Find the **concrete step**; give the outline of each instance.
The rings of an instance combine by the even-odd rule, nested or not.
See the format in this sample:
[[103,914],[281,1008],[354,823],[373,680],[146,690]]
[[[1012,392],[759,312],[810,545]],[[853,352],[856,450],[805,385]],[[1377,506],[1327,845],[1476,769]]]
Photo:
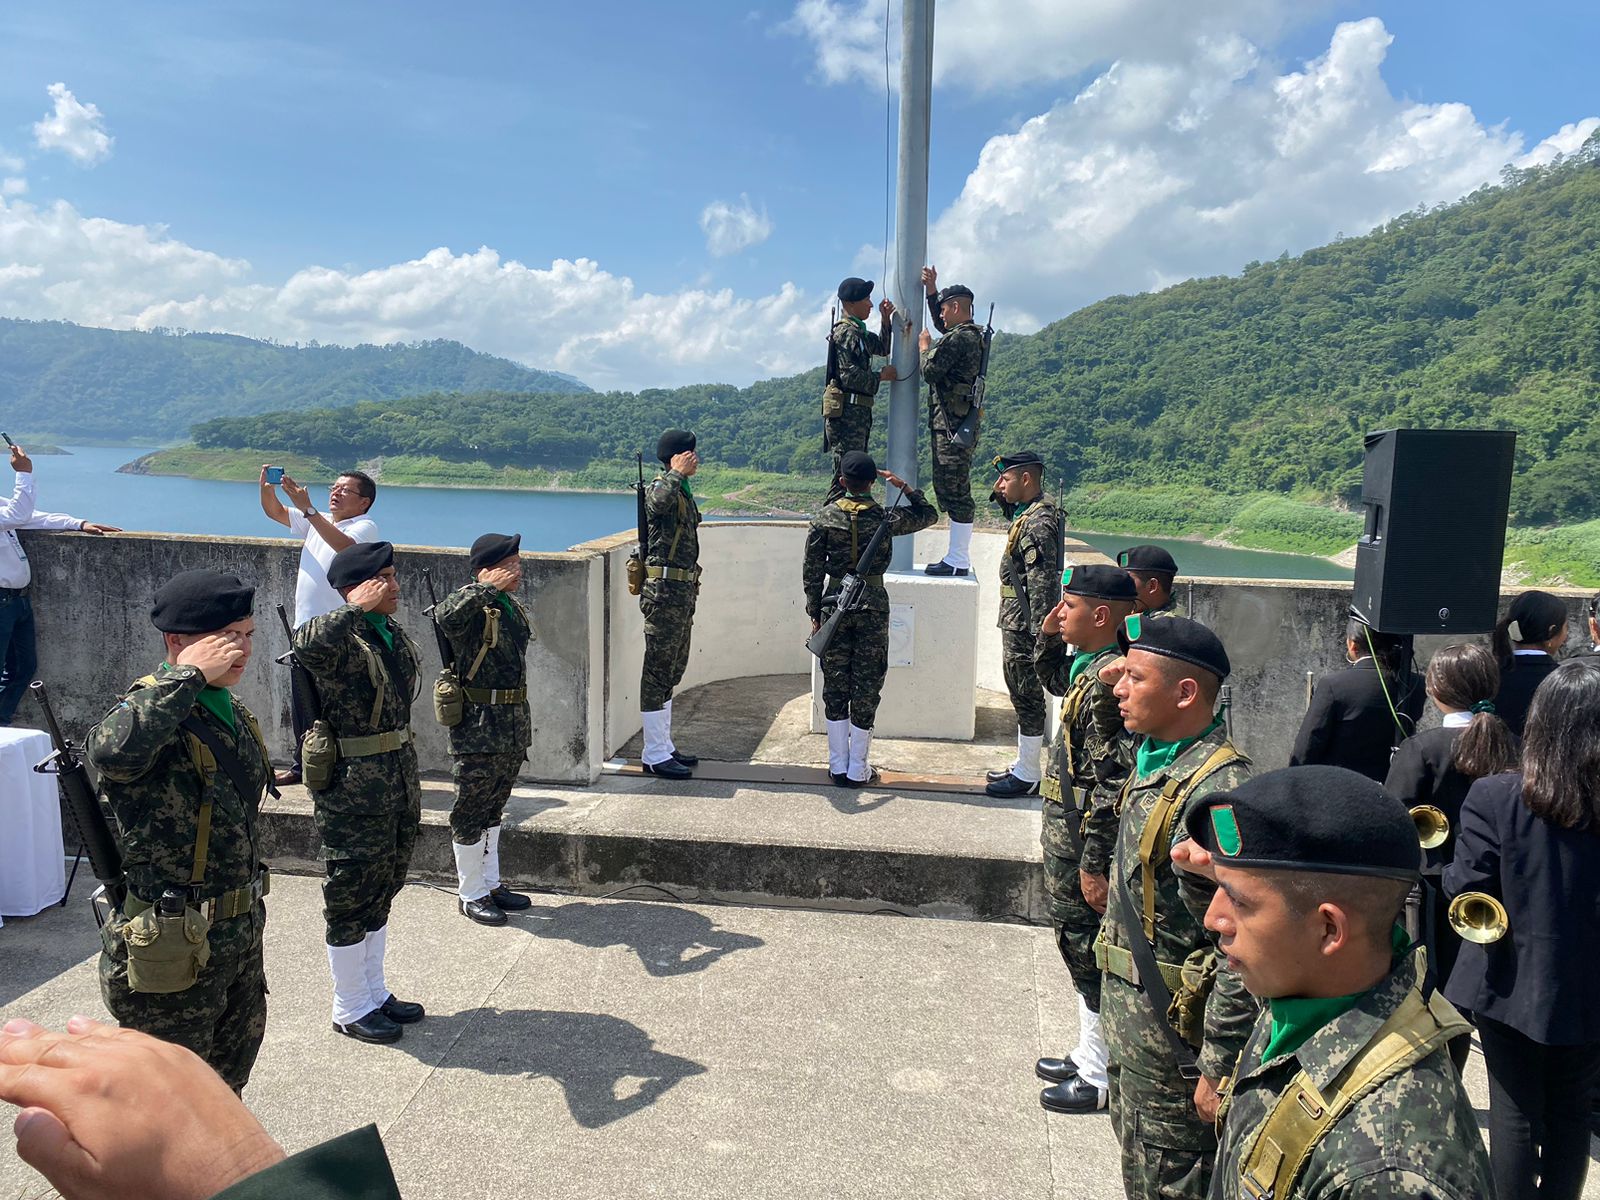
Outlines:
[[[934,791],[926,777],[894,792],[700,778],[685,783],[609,773],[591,788],[519,785],[508,804],[501,841],[502,876],[512,885],[602,896],[633,888],[663,899],[759,902],[990,921],[1045,922],[1037,797],[1005,802],[972,792]],[[296,786],[266,808],[261,821],[266,858],[279,871],[321,875],[310,793]],[[442,884],[456,879],[447,818],[453,797],[448,779],[423,780],[423,826],[412,864],[413,876]],[[705,773],[730,774],[729,763]]]

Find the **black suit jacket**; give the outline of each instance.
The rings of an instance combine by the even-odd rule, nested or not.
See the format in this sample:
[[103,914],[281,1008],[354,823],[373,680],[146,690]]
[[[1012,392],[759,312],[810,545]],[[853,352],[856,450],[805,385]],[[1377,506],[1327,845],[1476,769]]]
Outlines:
[[[1289,765],[1334,765],[1354,770],[1381,784],[1387,776],[1392,749],[1416,727],[1425,699],[1421,677],[1408,671],[1397,679],[1385,675],[1390,699],[1385,699],[1383,685],[1371,658],[1363,658],[1351,667],[1325,675],[1315,682],[1310,706],[1302,722]],[[1402,718],[1403,733],[1390,713],[1389,700],[1393,701]]]
[[1445,995],[1458,1006],[1507,1025],[1542,1045],[1600,1044],[1600,834],[1557,827],[1531,813],[1522,801],[1521,773],[1507,773],[1476,781],[1465,798],[1454,859],[1444,873],[1444,891],[1452,897],[1466,891],[1483,891],[1502,899],[1509,919],[1509,933],[1488,947],[1464,942],[1445,988]]
[[1509,668],[1503,669],[1500,689],[1494,700],[1496,713],[1520,739],[1533,695],[1541,682],[1558,667],[1558,661],[1546,654],[1515,655]]

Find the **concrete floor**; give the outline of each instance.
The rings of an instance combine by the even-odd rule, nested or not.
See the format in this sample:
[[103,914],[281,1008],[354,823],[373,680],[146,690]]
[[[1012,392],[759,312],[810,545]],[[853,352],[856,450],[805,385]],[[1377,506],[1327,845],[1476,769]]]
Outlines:
[[[399,995],[427,1003],[431,1015],[394,1047],[365,1047],[327,1029],[328,989],[316,879],[279,876],[269,903],[270,1028],[245,1099],[291,1152],[368,1121],[377,1122],[408,1200],[592,1197],[597,1194],[686,1197],[1050,1197],[1056,1200],[1111,1200],[1122,1195],[1112,1134],[1105,1116],[1048,1117],[1037,1107],[1031,1060],[1070,1047],[1076,1032],[1070,984],[1047,931],[1028,926],[544,896],[502,930],[472,926],[454,912],[451,896],[417,884],[398,897],[392,923],[390,981]],[[58,1028],[74,1012],[102,1015],[93,969],[96,941],[81,889],[68,906],[0,928],[0,1021],[19,1014]],[[0,1197],[50,1195],[11,1150],[0,1150]],[[1481,1059],[1474,1053],[1467,1082],[1481,1113],[1486,1099]],[[1593,1174],[1583,1195],[1600,1197]]]
[[[810,731],[810,675],[795,674],[751,677],[702,685],[674,697],[674,740],[680,748],[712,761],[827,765],[827,736]],[[1016,714],[1005,694],[978,689],[975,736],[971,742],[912,739],[874,739],[871,758],[875,767],[921,775],[982,776],[986,770],[1006,765],[1015,756]],[[643,735],[636,735],[618,752],[621,758],[638,759]]]

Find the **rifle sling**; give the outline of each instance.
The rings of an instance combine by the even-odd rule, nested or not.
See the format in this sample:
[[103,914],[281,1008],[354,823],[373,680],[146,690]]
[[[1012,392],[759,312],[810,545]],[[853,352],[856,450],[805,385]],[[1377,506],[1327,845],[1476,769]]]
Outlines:
[[[199,739],[211,752],[218,766],[227,776],[240,797],[244,811],[248,835],[253,848],[256,842],[255,824],[251,806],[253,792],[242,761],[236,753],[224,744],[214,731],[202,720],[192,713],[180,721],[180,727]],[[196,871],[203,874],[205,852],[203,846],[209,835],[210,805],[206,805],[203,814],[199,842],[201,847],[197,852]],[[265,776],[265,788],[275,799],[280,796],[269,767]]]
[[[1126,876],[1118,876],[1116,891],[1120,921],[1129,932],[1130,949],[1139,977],[1139,984],[1154,1011],[1155,1018],[1173,1053],[1180,1075],[1186,1079],[1198,1079],[1200,1075],[1195,1050],[1187,1044],[1172,1026],[1167,1015],[1172,1006],[1173,1000],[1128,889]],[[1154,885],[1148,878],[1144,884],[1148,888]]]

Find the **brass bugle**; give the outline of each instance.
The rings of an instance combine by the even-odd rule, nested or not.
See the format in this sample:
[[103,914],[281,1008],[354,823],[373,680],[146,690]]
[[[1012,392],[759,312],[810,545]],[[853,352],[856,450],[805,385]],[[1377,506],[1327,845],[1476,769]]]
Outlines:
[[1440,809],[1432,805],[1419,805],[1409,809],[1422,849],[1432,849],[1441,846],[1449,839],[1450,825],[1447,815]]
[[1463,940],[1484,945],[1492,943],[1502,938],[1509,928],[1509,919],[1504,905],[1496,898],[1486,893],[1474,891],[1461,893],[1452,900],[1447,911],[1447,918],[1451,927]]

